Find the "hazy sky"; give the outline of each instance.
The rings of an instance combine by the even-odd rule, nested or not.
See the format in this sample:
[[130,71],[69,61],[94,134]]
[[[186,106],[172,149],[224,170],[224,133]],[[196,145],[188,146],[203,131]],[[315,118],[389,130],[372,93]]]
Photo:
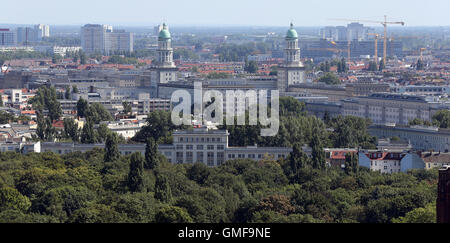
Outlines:
[[342,25],[347,23],[328,20],[333,18],[370,19],[374,20],[381,19],[383,15],[387,15],[392,20],[401,20],[406,22],[407,26],[450,26],[450,0],[298,0],[162,0],[158,1],[152,0],[73,0],[69,1],[59,0],[15,0],[13,1],[2,1],[0,23],[17,24],[34,24],[38,23],[54,25],[80,25],[88,23],[95,23],[119,25],[152,25],[164,20],[171,25],[209,26],[213,25],[218,26],[287,26],[292,18],[296,26],[309,26]]

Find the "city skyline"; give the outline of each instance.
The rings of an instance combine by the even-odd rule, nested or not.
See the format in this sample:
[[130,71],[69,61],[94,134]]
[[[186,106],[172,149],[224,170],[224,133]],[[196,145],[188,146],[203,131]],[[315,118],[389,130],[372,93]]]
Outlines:
[[[281,0],[274,4],[268,0],[242,2],[235,0],[211,4],[211,1],[201,0],[187,1],[172,1],[168,4],[156,1],[143,2],[134,0],[130,0],[126,6],[116,1],[107,1],[101,0],[94,2],[89,2],[85,0],[79,0],[77,5],[69,6],[65,3],[46,0],[38,2],[20,0],[13,3],[3,3],[5,7],[13,10],[4,12],[0,18],[0,23],[11,24],[42,23],[52,25],[81,25],[87,23],[104,23],[116,25],[143,26],[166,22],[173,26],[285,26],[292,20],[297,27],[311,27],[333,25],[346,25],[345,21],[334,21],[330,19],[338,18],[372,20],[383,20],[383,15],[387,15],[389,20],[406,22],[406,26],[449,26],[450,22],[445,11],[450,8],[450,2],[445,0],[431,0],[424,6],[423,1],[413,0],[404,0],[394,1],[382,0],[374,2],[350,0],[318,2],[293,1]],[[51,5],[52,15],[48,14],[47,9]],[[367,23],[368,26],[378,26],[378,24]],[[16,6],[27,6],[20,9]]]

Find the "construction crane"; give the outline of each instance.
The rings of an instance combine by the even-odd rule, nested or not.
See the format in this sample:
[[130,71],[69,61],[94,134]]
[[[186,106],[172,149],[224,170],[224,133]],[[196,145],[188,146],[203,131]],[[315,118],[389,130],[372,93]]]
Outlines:
[[374,57],[376,65],[378,66],[378,37],[381,35],[374,33],[368,33],[368,35],[370,35],[374,36]]
[[358,22],[377,23],[383,25],[384,29],[384,38],[383,57],[383,61],[384,65],[386,65],[387,47],[387,26],[393,24],[399,24],[403,26],[405,25],[405,22],[401,21],[397,22],[389,22],[387,21],[387,17],[385,14],[384,19],[384,21],[365,20],[361,20],[343,19],[331,19],[329,20],[346,21]]

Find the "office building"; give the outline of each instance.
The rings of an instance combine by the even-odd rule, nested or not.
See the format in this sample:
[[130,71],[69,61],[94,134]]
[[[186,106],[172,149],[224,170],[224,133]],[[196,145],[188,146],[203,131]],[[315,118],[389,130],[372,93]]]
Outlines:
[[83,51],[89,54],[92,53],[100,53],[108,55],[116,53],[125,52],[133,52],[133,34],[122,30],[113,31],[112,26],[106,25],[91,24],[87,24],[81,28],[81,44]]
[[17,34],[9,29],[0,29],[0,46],[13,46],[17,45]]
[[37,36],[39,40],[42,40],[43,37],[50,37],[50,29],[48,25],[38,24],[39,25],[35,25],[34,28],[37,32]]
[[401,95],[386,93],[375,93],[365,97],[351,98],[342,100],[343,108],[343,115],[346,116],[350,115],[365,118],[370,118],[374,124],[383,124],[390,123],[404,125],[409,124],[409,121],[419,118],[430,122],[433,114],[433,108],[436,104],[427,100],[426,97],[406,95]]
[[398,137],[403,140],[410,142],[415,150],[430,151],[430,150],[437,151],[446,152],[450,151],[450,132],[446,129],[441,129],[432,127],[414,126],[409,127],[405,126],[395,126],[377,125],[373,125],[368,128],[369,134],[376,137],[381,138],[387,138]]
[[253,146],[243,147],[228,147],[228,138],[229,134],[227,130],[214,130],[206,127],[194,128],[193,130],[175,131],[173,134],[174,142],[170,145],[160,145],[158,149],[171,163],[194,163],[198,162],[203,163],[209,166],[218,166],[228,160],[237,159],[251,159],[255,160],[270,159],[276,160],[281,158],[285,158],[292,152],[292,148],[264,147]]

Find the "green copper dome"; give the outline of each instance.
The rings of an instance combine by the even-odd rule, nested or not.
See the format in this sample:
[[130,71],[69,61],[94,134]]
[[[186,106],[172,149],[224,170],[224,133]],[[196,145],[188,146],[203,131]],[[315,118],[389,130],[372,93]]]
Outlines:
[[171,37],[170,33],[167,29],[167,27],[165,23],[163,24],[163,28],[159,33],[159,39],[170,39]]
[[291,39],[298,39],[298,35],[296,31],[293,27],[293,25],[291,22],[291,26],[286,35],[286,38]]

